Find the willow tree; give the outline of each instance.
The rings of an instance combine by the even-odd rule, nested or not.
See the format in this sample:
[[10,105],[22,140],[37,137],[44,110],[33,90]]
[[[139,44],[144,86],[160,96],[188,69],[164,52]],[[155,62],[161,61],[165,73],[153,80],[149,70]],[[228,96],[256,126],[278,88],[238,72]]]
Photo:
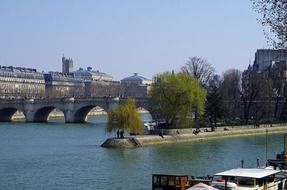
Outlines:
[[194,113],[195,109],[200,116],[204,113],[204,105],[206,98],[206,93],[199,83],[196,79],[185,72],[176,73],[164,72],[166,73],[159,74],[154,78],[154,82],[151,87],[150,93],[149,95],[154,106],[153,115],[157,117],[157,119],[161,119],[165,121],[168,127],[173,128],[180,128],[191,127],[193,121]]
[[139,113],[138,112],[136,108],[135,100],[129,98],[128,100],[113,109],[109,110],[108,113],[108,120],[106,129],[108,132],[112,132],[113,130],[117,130],[126,131],[137,134],[143,134],[143,123]]

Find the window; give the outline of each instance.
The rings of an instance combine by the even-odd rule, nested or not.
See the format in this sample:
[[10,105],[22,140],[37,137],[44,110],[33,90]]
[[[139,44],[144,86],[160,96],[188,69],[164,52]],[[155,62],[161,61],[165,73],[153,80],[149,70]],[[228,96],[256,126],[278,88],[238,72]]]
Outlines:
[[167,185],[167,176],[161,176],[161,185]]
[[254,179],[253,178],[239,177],[238,180],[238,185],[241,186],[248,186],[253,187],[254,185]]
[[171,176],[169,176],[168,179],[168,186],[175,186],[175,177]]
[[154,175],[153,180],[154,185],[159,185],[160,183],[160,177],[159,176],[155,176]]

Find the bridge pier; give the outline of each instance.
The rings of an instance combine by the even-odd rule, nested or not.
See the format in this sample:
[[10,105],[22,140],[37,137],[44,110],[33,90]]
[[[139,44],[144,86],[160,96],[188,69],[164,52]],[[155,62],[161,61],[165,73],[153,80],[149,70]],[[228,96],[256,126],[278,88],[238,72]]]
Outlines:
[[24,112],[23,112],[25,116],[26,122],[34,122],[34,104],[33,106],[34,101],[28,100],[26,100],[24,106]]
[[74,113],[74,111],[72,110],[67,110],[64,114],[65,118],[65,122],[68,123],[80,123],[80,122],[75,120]]

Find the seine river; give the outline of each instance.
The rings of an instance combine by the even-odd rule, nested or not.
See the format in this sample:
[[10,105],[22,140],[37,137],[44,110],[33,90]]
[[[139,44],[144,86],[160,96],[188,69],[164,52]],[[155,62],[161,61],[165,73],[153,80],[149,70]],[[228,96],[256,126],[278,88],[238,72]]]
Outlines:
[[[0,190],[43,190],[47,189],[56,190],[108,190],[146,190],[151,189],[151,175],[154,173],[184,173],[195,176],[201,176],[232,168],[240,167],[242,159],[246,167],[255,167],[257,157],[262,165],[265,164],[266,153],[265,149],[266,141],[265,135],[239,138],[214,140],[181,144],[165,145],[131,149],[108,149],[100,147],[101,143],[107,138],[115,134],[106,134],[105,129],[106,116],[98,116],[89,119],[89,123],[83,124],[65,124],[60,120],[42,124],[23,123],[19,122],[13,123],[0,123]],[[268,135],[268,157],[273,158],[283,150],[283,134]]]

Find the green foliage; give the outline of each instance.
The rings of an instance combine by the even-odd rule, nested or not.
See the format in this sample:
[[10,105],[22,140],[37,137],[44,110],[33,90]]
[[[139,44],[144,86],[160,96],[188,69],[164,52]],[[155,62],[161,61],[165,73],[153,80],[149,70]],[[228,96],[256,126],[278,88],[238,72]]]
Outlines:
[[196,110],[200,116],[204,113],[204,105],[206,97],[206,93],[204,89],[199,85],[198,81],[189,75],[185,72],[181,72],[176,74],[168,72],[164,72],[166,73],[158,74],[154,79],[155,83],[151,86],[150,95],[151,100],[156,108],[157,115],[158,119],[162,119],[166,122],[169,127],[175,128],[186,127],[190,127],[192,123],[193,119],[193,111]]
[[118,129],[120,130],[132,132],[138,134],[143,134],[143,123],[139,114],[136,108],[135,100],[133,99],[128,99],[127,101],[115,108],[108,111],[108,120],[106,129],[108,132],[112,132],[114,130]]

